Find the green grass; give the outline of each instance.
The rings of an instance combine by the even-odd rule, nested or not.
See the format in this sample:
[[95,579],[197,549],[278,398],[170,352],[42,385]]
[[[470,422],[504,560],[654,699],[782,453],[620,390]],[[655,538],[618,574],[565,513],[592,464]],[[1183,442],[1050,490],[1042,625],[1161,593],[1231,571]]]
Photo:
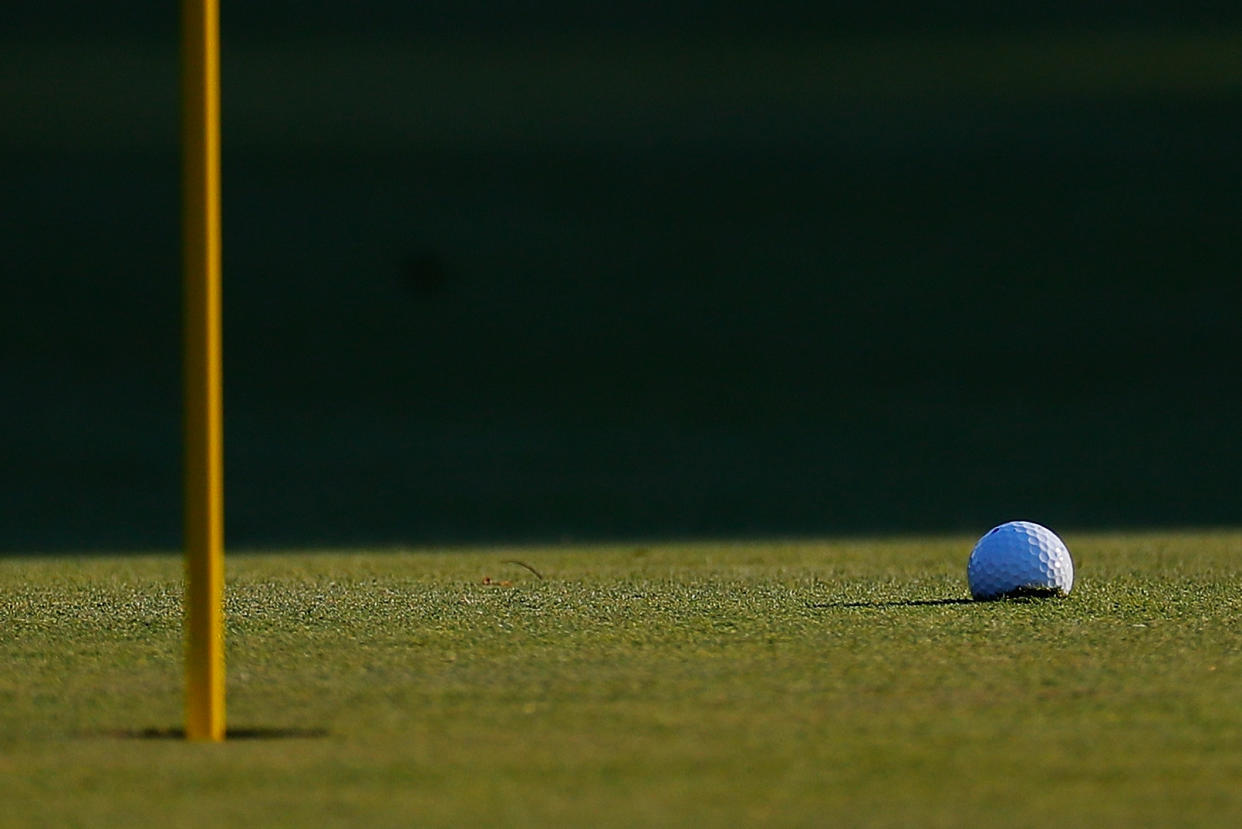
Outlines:
[[423,825],[889,825],[1236,825],[1242,815],[1242,533],[1191,534],[1066,536],[1078,564],[1078,584],[1066,600],[987,603],[965,602],[964,566],[971,539],[952,538],[500,549],[451,552],[269,553],[231,556],[228,593],[230,726],[259,737],[206,746],[155,736],[180,726],[180,570],[172,555],[0,560],[0,786],[4,825]]

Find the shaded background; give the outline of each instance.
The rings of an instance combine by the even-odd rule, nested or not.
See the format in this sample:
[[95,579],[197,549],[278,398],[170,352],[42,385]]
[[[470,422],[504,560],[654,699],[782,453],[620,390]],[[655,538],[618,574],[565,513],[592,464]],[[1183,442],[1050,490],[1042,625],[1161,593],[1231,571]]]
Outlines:
[[[1238,278],[1242,198],[1242,11],[1234,4],[1191,4],[1174,13],[1102,3],[855,3],[630,3],[624,12],[558,2],[331,3],[259,1],[223,4],[227,535],[232,545],[385,543],[982,529],[1017,516],[1065,528],[1238,523]],[[8,10],[0,39],[0,238],[3,272],[0,551],[176,547],[179,536],[179,298],[176,4],[57,2]]]

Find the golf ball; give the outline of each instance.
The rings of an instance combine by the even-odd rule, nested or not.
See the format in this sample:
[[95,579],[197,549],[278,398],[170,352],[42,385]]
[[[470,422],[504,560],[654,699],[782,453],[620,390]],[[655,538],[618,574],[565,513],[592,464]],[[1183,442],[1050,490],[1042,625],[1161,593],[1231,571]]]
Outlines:
[[993,528],[975,544],[968,563],[968,582],[973,598],[982,600],[1021,596],[1059,596],[1070,593],[1074,580],[1073,564],[1067,547],[1057,535],[1045,527],[1029,521],[1011,521]]

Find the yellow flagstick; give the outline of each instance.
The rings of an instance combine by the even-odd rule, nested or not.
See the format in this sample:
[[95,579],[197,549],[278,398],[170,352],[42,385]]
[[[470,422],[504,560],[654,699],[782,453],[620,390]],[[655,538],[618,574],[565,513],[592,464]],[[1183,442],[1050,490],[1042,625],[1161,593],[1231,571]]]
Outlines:
[[186,735],[187,739],[221,741],[225,736],[225,702],[223,600],[223,484],[222,439],[220,157],[218,0],[182,0],[182,214],[184,290],[184,516],[186,580],[185,622],[186,632]]

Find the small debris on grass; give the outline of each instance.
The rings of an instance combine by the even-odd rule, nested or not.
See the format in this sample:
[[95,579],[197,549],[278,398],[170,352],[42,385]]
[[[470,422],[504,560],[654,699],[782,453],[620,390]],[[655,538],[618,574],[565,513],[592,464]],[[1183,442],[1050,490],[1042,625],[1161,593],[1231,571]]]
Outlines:
[[544,578],[541,573],[532,566],[520,560],[512,559],[514,560],[505,560],[501,563],[507,564],[511,564],[522,567],[534,574],[537,578],[541,580]]

